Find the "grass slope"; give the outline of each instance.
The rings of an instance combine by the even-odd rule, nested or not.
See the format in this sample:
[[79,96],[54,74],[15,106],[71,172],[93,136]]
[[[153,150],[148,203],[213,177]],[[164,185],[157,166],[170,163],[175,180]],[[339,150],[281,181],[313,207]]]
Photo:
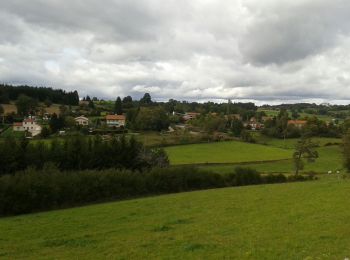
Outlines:
[[292,157],[292,152],[287,150],[263,145],[246,143],[235,141],[229,141],[227,142],[223,142],[204,144],[199,144],[175,146],[165,148],[170,160],[171,164],[175,165],[182,164],[218,163],[231,163],[255,161],[276,160],[286,159]]
[[220,259],[224,258],[239,259],[343,259],[350,256],[350,210],[347,206],[350,189],[350,181],[331,178],[312,182],[254,186],[213,190],[177,194],[141,199],[96,205],[73,209],[0,219],[0,258],[9,259],[19,258],[24,259],[62,258],[73,259],[93,259],[102,258],[125,259]]

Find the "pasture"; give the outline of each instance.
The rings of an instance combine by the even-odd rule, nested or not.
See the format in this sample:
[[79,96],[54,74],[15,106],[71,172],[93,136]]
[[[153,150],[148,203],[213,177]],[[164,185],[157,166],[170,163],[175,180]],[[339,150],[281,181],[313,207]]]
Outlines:
[[9,259],[45,259],[49,258],[90,259],[104,258],[125,259],[219,259],[227,258],[236,259],[344,259],[350,256],[350,222],[350,210],[347,206],[350,187],[350,180],[333,177],[327,177],[317,181],[218,189],[176,194],[95,205],[64,210],[0,219],[1,238],[0,243],[0,258]]
[[168,147],[165,148],[172,165],[187,164],[223,163],[238,163],[247,162],[266,161],[286,159],[291,158],[292,151],[270,146],[257,144],[253,144],[236,141],[227,141],[225,142],[221,142],[201,144],[184,145]]

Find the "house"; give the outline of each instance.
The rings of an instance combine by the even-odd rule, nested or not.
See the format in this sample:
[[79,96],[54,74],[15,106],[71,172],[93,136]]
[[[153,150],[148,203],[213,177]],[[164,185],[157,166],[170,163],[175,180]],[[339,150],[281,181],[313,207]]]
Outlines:
[[123,115],[107,115],[106,118],[106,122],[107,126],[112,127],[125,127],[126,119],[127,118]]
[[255,117],[253,117],[248,121],[250,122],[244,123],[245,128],[246,127],[248,127],[253,130],[258,130],[264,128],[264,124],[261,124],[260,121],[259,123]]
[[89,125],[89,120],[88,118],[83,116],[78,116],[80,117],[76,117],[75,120],[77,125],[85,126]]
[[199,115],[200,117],[200,113],[194,112],[186,112],[184,116],[183,117],[184,120],[186,121],[197,118]]
[[41,133],[42,127],[38,124],[37,123],[34,117],[30,117],[25,119],[21,122],[15,123],[13,125],[13,131],[28,131],[33,136],[35,136]]
[[288,125],[293,125],[298,128],[300,129],[301,128],[307,124],[307,121],[305,120],[288,120],[288,124],[287,122]]

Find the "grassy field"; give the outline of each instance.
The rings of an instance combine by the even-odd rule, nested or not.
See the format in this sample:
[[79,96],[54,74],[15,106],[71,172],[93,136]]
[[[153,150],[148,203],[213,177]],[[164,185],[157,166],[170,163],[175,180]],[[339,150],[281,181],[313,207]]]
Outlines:
[[[1,104],[1,105],[4,109],[4,114],[18,113],[17,112],[17,108],[15,104],[13,103],[9,104]],[[45,106],[45,112],[52,114],[54,113],[59,114],[60,114],[60,108],[59,110],[60,105],[58,104],[53,104],[49,107],[47,107]],[[41,104],[42,105],[44,106],[45,105]]]
[[204,144],[199,144],[175,146],[165,148],[166,152],[167,152],[172,165],[185,164],[216,163],[232,163],[256,161],[277,160],[291,158],[292,154],[289,150],[263,145],[246,143],[237,141],[229,141],[225,142],[221,142]]
[[12,127],[7,128],[4,132],[3,131],[0,135],[1,138],[13,137],[20,138],[24,136],[24,132],[15,131],[14,132]]
[[[318,115],[306,113],[304,112],[300,112],[302,113],[298,113],[300,119],[308,117],[313,117],[315,116],[321,120],[328,122],[331,122],[333,118],[331,116],[327,115],[322,115],[316,114]],[[265,112],[266,115],[269,116],[273,117],[278,115],[279,114],[279,110],[265,109],[259,108],[258,111],[261,112]],[[292,115],[291,111],[288,111],[289,117],[293,116]],[[344,120],[339,120],[342,121]]]
[[[320,173],[326,173],[329,171],[335,172],[338,170],[342,172],[344,171],[343,166],[343,161],[340,146],[327,146],[318,148],[319,158],[314,162],[310,163],[306,162],[303,172],[314,171]],[[255,169],[260,172],[265,173],[291,173],[295,170],[291,159],[286,161],[266,162],[262,163],[240,164],[229,164],[201,166],[200,167],[220,173],[229,173],[233,172],[233,169],[238,166],[238,165]]]
[[[270,146],[272,146],[285,149],[294,149],[296,144],[299,139],[297,138],[286,139],[286,140],[275,138],[270,137],[262,135],[258,132],[254,132],[252,133],[257,143],[258,143]],[[312,140],[315,143],[320,146],[324,146],[328,144],[340,144],[342,143],[342,139],[338,138],[333,138],[317,137],[313,137]]]
[[344,180],[329,176],[318,181],[298,183],[252,186],[192,192],[103,204],[65,210],[0,219],[0,258],[9,259],[58,259],[62,258],[73,259],[98,259],[102,258],[123,259],[294,259],[343,259],[350,256],[350,221],[350,210],[347,206],[350,189],[350,180]]
[[197,143],[202,142],[201,138],[201,134],[192,134],[188,132],[184,132],[179,131],[170,133],[150,132],[132,133],[128,134],[134,136],[137,140],[143,143],[147,146],[160,146],[173,145],[180,144],[193,143]]

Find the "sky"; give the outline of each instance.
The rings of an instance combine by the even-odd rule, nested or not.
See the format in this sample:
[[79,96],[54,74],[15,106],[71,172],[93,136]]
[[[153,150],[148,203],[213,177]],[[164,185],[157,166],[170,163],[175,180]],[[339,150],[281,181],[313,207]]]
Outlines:
[[167,100],[171,98],[180,100],[215,101],[230,99],[234,101],[252,101],[262,104],[272,104],[294,102],[311,102],[350,103],[350,0],[190,0],[29,0],[2,0],[0,4],[0,82],[11,84],[27,84],[37,86],[46,86],[68,90],[78,90],[81,95],[88,95],[108,99],[129,95],[138,98],[148,91],[155,100]]

